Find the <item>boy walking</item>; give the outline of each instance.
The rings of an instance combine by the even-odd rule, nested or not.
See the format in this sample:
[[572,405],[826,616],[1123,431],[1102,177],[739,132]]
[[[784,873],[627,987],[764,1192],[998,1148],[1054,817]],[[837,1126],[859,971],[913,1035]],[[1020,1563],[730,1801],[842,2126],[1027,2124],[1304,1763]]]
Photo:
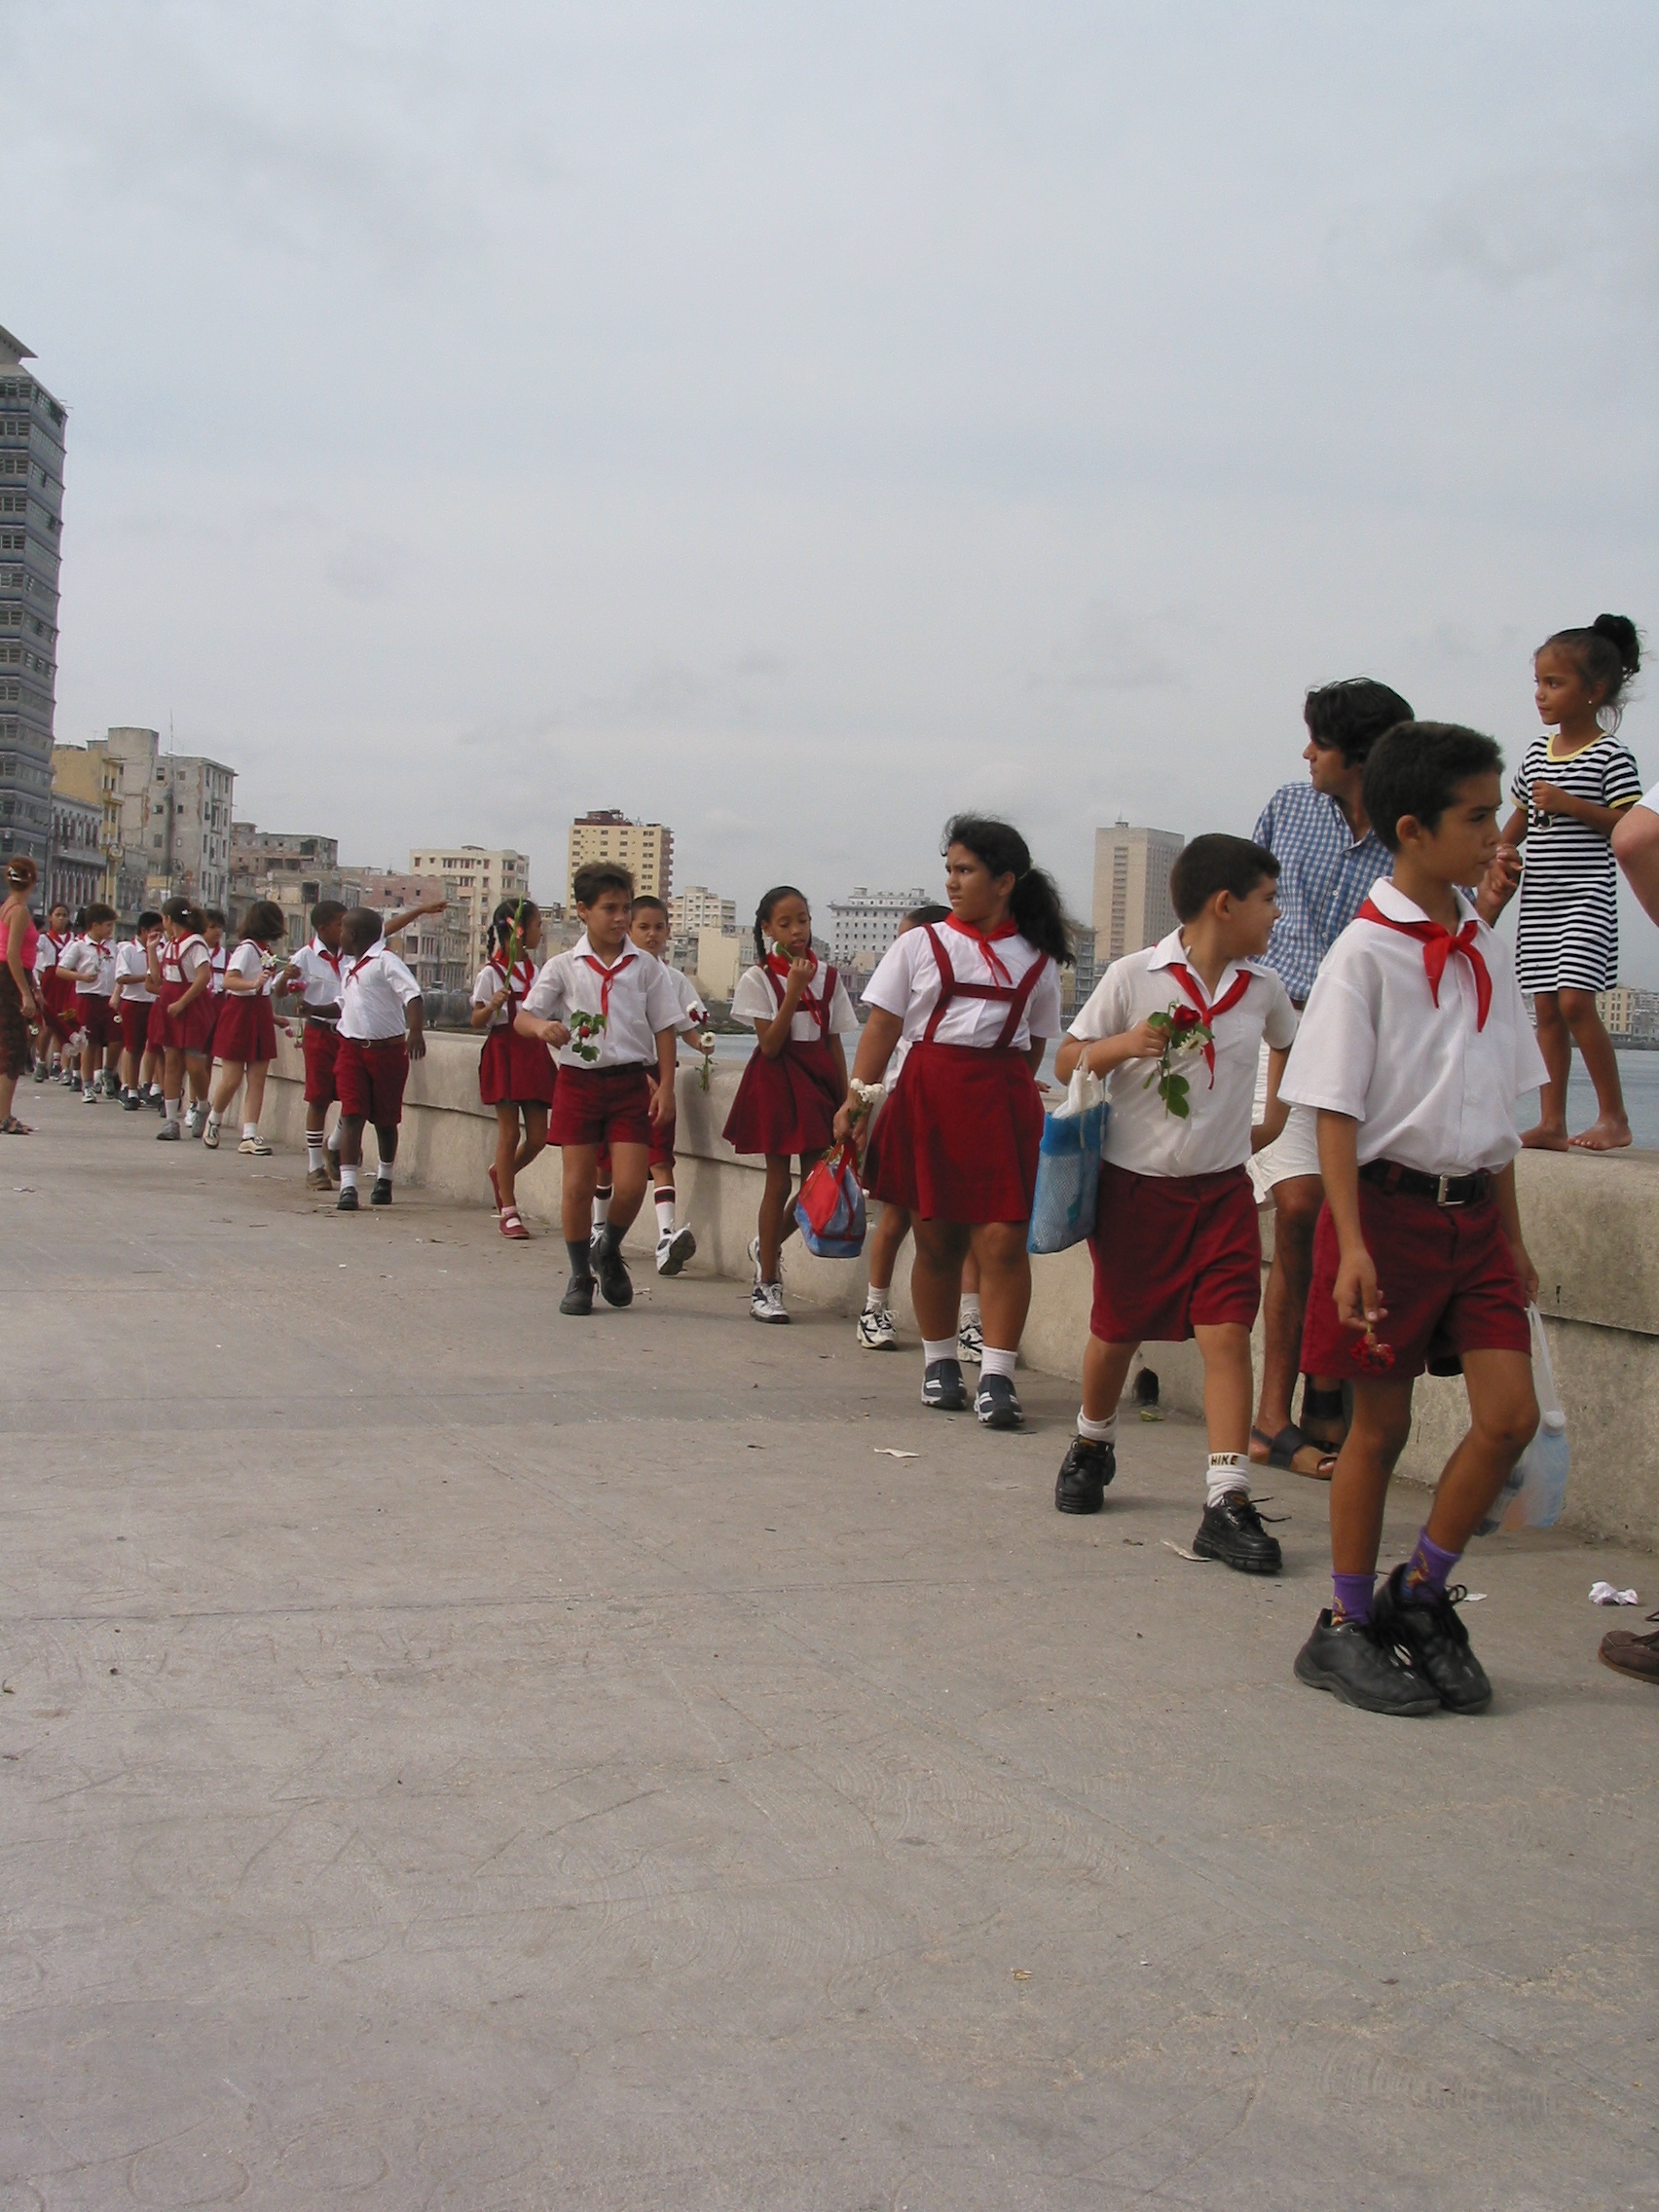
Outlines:
[[365,1121],[375,1125],[379,1158],[370,1204],[389,1206],[404,1091],[411,1062],[424,1057],[424,1009],[420,987],[412,974],[385,942],[382,917],[368,908],[349,910],[342,925],[343,963],[341,1007],[333,1073],[340,1105],[341,1186],[336,1204],[340,1212],[358,1211],[357,1184]]
[[[1398,1714],[1481,1711],[1493,1693],[1448,1589],[1451,1571],[1536,1428],[1527,1308],[1537,1281],[1522,1238],[1514,1181],[1516,1097],[1537,1088],[1545,1073],[1506,946],[1456,888],[1482,879],[1497,853],[1501,755],[1492,739],[1459,726],[1412,721],[1392,729],[1374,748],[1365,774],[1365,810],[1394,858],[1392,882],[1378,882],[1327,958],[1309,999],[1279,1095],[1315,1111],[1325,1204],[1316,1228],[1303,1360],[1309,1369],[1352,1379],[1354,1418],[1338,1458],[1331,1493],[1334,1598],[1294,1663],[1298,1678],[1367,1711]],[[1445,1467],[1414,1552],[1374,1590],[1387,1483],[1409,1434],[1414,1378],[1450,1357],[1462,1363],[1472,1425]]]
[[1263,959],[1275,919],[1278,862],[1261,846],[1231,835],[1207,834],[1185,846],[1171,874],[1171,898],[1181,926],[1161,942],[1116,961],[1073,1022],[1056,1059],[1056,1076],[1063,1083],[1080,1064],[1108,1079],[1111,1101],[1092,1250],[1094,1293],[1077,1432],[1056,1478],[1055,1506],[1064,1513],[1097,1512],[1116,1470],[1117,1407],[1139,1343],[1197,1339],[1204,1363],[1208,1451],[1205,1506],[1193,1549],[1243,1572],[1272,1573],[1281,1567],[1280,1545],[1264,1528],[1250,1495],[1248,1452],[1252,1392],[1250,1333],[1261,1299],[1261,1240],[1247,1161],[1283,1124],[1282,1105],[1252,1129],[1257,1063],[1265,1042],[1275,1085],[1297,1026],[1285,985]]

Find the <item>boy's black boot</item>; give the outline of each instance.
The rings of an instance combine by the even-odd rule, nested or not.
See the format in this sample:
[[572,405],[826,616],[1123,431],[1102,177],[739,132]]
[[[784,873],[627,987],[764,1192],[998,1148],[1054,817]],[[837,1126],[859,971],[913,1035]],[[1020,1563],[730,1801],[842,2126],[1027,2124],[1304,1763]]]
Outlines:
[[592,1314],[595,1289],[595,1282],[591,1265],[591,1246],[589,1242],[575,1243],[566,1241],[571,1271],[569,1283],[559,1305],[559,1311],[564,1315],[586,1316]]
[[1056,1477],[1054,1502],[1056,1511],[1071,1514],[1093,1514],[1103,1510],[1105,1490],[1116,1476],[1115,1445],[1074,1435]]
[[1415,1670],[1372,1624],[1348,1620],[1334,1624],[1331,1609],[1322,1610],[1311,1634],[1293,1663],[1296,1678],[1361,1710],[1393,1716],[1419,1716],[1437,1711],[1441,1702],[1433,1684]]
[[631,1304],[634,1294],[632,1282],[621,1253],[621,1236],[610,1224],[607,1224],[593,1245],[593,1262],[601,1292],[607,1303],[615,1308],[622,1308]]
[[1373,1617],[1380,1633],[1407,1651],[1416,1670],[1433,1685],[1444,1708],[1458,1714],[1478,1713],[1490,1703],[1493,1693],[1489,1678],[1470,1646],[1469,1636],[1456,1608],[1465,1593],[1461,1584],[1440,1594],[1406,1594],[1406,1564],[1396,1567],[1375,1598]]
[[1202,1559],[1219,1561],[1237,1570],[1252,1573],[1278,1573],[1282,1567],[1281,1544],[1265,1530],[1257,1506],[1245,1491],[1236,1491],[1229,1493],[1219,1503],[1207,1506],[1193,1543],[1193,1550]]

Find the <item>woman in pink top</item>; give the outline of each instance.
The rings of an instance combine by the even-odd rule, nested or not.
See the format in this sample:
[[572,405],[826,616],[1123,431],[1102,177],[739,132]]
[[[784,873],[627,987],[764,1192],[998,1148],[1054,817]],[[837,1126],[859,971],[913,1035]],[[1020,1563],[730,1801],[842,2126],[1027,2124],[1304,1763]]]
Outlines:
[[37,880],[36,863],[27,855],[19,854],[9,857],[5,869],[7,895],[0,906],[0,946],[5,957],[0,969],[0,1134],[26,1135],[34,1132],[12,1113],[16,1083],[27,1071],[32,1055],[28,1026],[39,1018],[32,977],[39,935],[27,900]]

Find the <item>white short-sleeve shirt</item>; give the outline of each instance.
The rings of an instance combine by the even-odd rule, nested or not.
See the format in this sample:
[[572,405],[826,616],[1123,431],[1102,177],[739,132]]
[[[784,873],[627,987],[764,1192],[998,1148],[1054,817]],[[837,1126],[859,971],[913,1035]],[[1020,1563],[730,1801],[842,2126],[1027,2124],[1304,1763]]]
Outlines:
[[1069,1035],[1088,1042],[1122,1034],[1154,1014],[1195,1004],[1172,971],[1184,965],[1208,1005],[1219,1006],[1245,976],[1244,995],[1213,1020],[1214,1083],[1201,1049],[1185,1051],[1172,1064],[1188,1080],[1188,1117],[1169,1114],[1157,1088],[1158,1061],[1137,1060],[1121,1063],[1106,1079],[1110,1110],[1103,1157],[1116,1165],[1145,1176],[1191,1177],[1243,1166],[1250,1157],[1257,1071],[1262,1043],[1281,1051],[1290,1045],[1297,1031],[1297,1015],[1281,979],[1263,960],[1228,964],[1211,998],[1192,968],[1178,929],[1161,941],[1114,962],[1070,1025]]
[[681,1005],[682,1018],[679,1026],[682,1033],[703,1028],[707,1025],[708,1014],[697,990],[694,978],[683,972],[665,964],[665,972]]
[[43,930],[39,935],[34,969],[35,978],[40,979],[56,968],[63,953],[72,940],[66,939],[59,940]]
[[[778,977],[779,992],[774,992],[765,968],[756,964],[743,972],[734,990],[730,1010],[734,1018],[754,1022],[770,1022],[780,1011],[785,978]],[[837,972],[830,998],[828,1033],[822,1028],[817,1014],[801,1009],[791,1018],[790,1040],[804,1043],[819,1041],[826,1035],[849,1035],[859,1030],[858,1016]],[[807,993],[816,999],[823,989],[824,965],[815,958],[813,977]]]
[[[1059,976],[1053,961],[1018,934],[982,943],[978,938],[943,922],[932,930],[960,982],[1018,985],[1038,962],[1048,965],[1034,985],[1010,1045],[1012,1050],[1025,1051],[1032,1041],[1057,1038],[1061,1029]],[[927,927],[917,926],[901,935],[880,961],[863,994],[862,1003],[901,1017],[907,1045],[920,1039],[939,1000],[941,979]],[[947,1005],[935,1037],[938,1043],[994,1049],[1007,1020],[1008,1003],[957,997]]]
[[[1308,1003],[1279,1092],[1288,1102],[1351,1116],[1358,1121],[1357,1157],[1362,1165],[1381,1158],[1433,1175],[1500,1170],[1519,1151],[1514,1103],[1544,1081],[1546,1072],[1518,983],[1510,945],[1478,920],[1474,942],[1491,977],[1492,997],[1485,1027],[1479,1027],[1476,977],[1469,959],[1455,953],[1447,964],[1435,1005],[1420,940],[1362,916],[1347,926],[1325,958]],[[1420,924],[1428,918],[1390,882],[1380,882],[1369,895],[1377,909],[1394,920]],[[1456,900],[1463,922],[1477,917],[1460,892]]]
[[366,954],[347,961],[343,969],[342,1010],[339,1022],[340,1036],[361,1042],[378,1042],[406,1034],[405,1007],[422,996],[419,983],[404,963],[383,941]]
[[72,940],[60,957],[59,965],[62,973],[73,976],[77,992],[82,995],[107,997],[113,992],[115,977],[116,947],[112,940],[95,940],[89,938]]
[[203,965],[209,963],[210,955],[205,942],[199,935],[190,934],[176,940],[164,939],[159,951],[159,960],[164,979],[170,984],[188,984],[194,981]]
[[217,948],[209,949],[209,959],[212,973],[208,990],[211,995],[222,995],[224,988],[223,978],[230,957],[222,942]]
[[234,973],[241,979],[248,982],[262,981],[262,995],[268,995],[273,977],[265,974],[265,951],[256,941],[241,940],[228,958],[225,973]]
[[[513,967],[511,980],[511,1001],[496,1011],[486,1028],[492,1029],[508,1026],[536,977],[535,965],[529,958],[521,958]],[[493,961],[485,964],[476,976],[471,997],[473,1006],[488,1006],[502,988],[507,986],[507,972]]]
[[114,982],[119,983],[123,1000],[133,1003],[154,1003],[155,994],[148,986],[148,960],[146,948],[135,940],[123,941],[116,947]]
[[[569,1044],[554,1055],[561,1065],[580,1069],[642,1065],[654,1068],[658,1060],[656,1037],[663,1030],[679,1031],[682,1006],[662,963],[649,952],[626,942],[608,970],[592,948],[585,932],[573,947],[556,954],[544,964],[524,1002],[526,1011],[540,1019],[568,1022],[571,1012],[606,1013],[607,1027],[589,1044],[599,1056],[588,1060]],[[608,1010],[605,985],[609,982]]]
[[308,1011],[318,1013],[337,1012],[341,1001],[343,974],[350,963],[348,955],[327,949],[315,937],[292,956],[292,964],[301,977],[303,1004]]

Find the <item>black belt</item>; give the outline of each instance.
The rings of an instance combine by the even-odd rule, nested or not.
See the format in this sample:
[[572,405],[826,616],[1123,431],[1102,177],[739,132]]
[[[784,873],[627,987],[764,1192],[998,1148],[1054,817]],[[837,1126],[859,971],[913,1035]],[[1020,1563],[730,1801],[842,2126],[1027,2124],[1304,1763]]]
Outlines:
[[305,1011],[305,1019],[324,1026],[335,1027],[338,1023],[340,1016],[338,1012],[326,1013],[308,1008]]
[[1399,1193],[1426,1198],[1445,1209],[1482,1203],[1490,1197],[1492,1178],[1486,1170],[1457,1175],[1436,1175],[1379,1159],[1360,1167],[1359,1178],[1391,1195]]

